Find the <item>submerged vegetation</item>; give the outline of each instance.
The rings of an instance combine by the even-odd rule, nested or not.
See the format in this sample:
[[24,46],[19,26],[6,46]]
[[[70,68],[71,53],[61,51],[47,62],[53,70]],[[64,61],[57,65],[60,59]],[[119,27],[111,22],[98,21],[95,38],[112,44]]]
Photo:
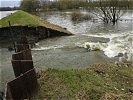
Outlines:
[[[58,0],[54,1],[34,0],[22,0],[20,7],[23,10],[29,12],[43,11],[54,10],[62,10],[75,9],[79,9],[83,10],[83,9],[87,10],[91,10],[92,15],[93,14],[106,23],[113,23],[113,26],[119,20],[124,13],[123,14],[122,10],[132,9],[133,1],[129,0],[128,1],[124,0],[99,0],[95,1],[91,0]],[[80,18],[81,16],[81,14],[73,12],[72,16],[72,20],[87,19],[85,18],[90,19],[86,16],[82,17],[84,18]]]
[[[99,100],[101,97],[101,100],[117,100],[114,98],[117,98],[121,100],[132,100],[133,96],[132,92],[133,94],[133,66],[129,66],[129,67],[126,65],[119,66],[108,64],[96,64],[87,68],[77,69],[48,69],[45,71],[41,71],[38,75],[39,86],[40,86],[37,94],[32,98],[33,100],[38,99],[65,99],[78,100],[76,99],[85,100]],[[111,99],[104,99],[107,97]]]
[[[118,65],[103,63],[105,64],[97,64],[91,65],[86,68],[53,69],[49,68],[41,71],[37,73],[39,85],[38,91],[31,100],[37,100],[37,99],[41,100],[45,99],[58,100],[66,99],[75,100],[118,100],[116,99],[125,100],[133,100],[133,64],[124,64]],[[1,29],[0,39],[2,44],[0,47],[5,47],[3,46],[9,47],[13,41],[11,39],[11,35],[16,38],[18,37],[14,35],[16,35],[18,32],[20,37],[22,32],[30,34],[30,32],[33,33],[37,41],[54,36],[73,35],[67,29],[50,23],[34,15],[30,14],[26,12],[32,12],[50,10],[64,10],[73,9],[71,16],[71,20],[75,22],[90,20],[93,19],[91,15],[84,14],[80,11],[84,10],[92,12],[91,14],[93,14],[106,23],[111,23],[115,24],[120,18],[124,13],[120,12],[124,9],[132,9],[133,3],[131,0],[125,1],[127,0],[67,0],[57,0],[53,1],[43,0],[22,0],[20,8],[21,9],[14,13],[0,20],[0,31]],[[40,61],[39,57],[42,57],[40,66],[46,62],[51,64],[51,58],[54,56],[55,60],[54,63],[58,62],[64,64],[64,62],[68,62],[66,60],[67,57],[70,58],[70,56],[63,57],[67,51],[71,50],[76,48],[76,54],[82,51],[77,50],[77,46],[81,41],[81,43],[85,42],[85,47],[91,51],[90,46],[91,45],[87,45],[87,40],[88,42],[90,37],[95,43],[95,40],[100,41],[106,41],[106,39],[109,41],[109,39],[102,38],[92,37],[90,33],[95,33],[99,32],[102,37],[101,31],[105,29],[105,33],[109,32],[111,36],[111,32],[113,32],[116,30],[109,30],[108,28],[106,32],[107,27],[103,27],[100,22],[101,27],[97,25],[94,29],[98,28],[102,30],[94,32],[86,30],[86,34],[81,33],[74,37],[69,38],[59,39],[59,38],[47,41],[42,42],[42,45],[39,44],[40,48],[44,48],[40,46],[47,46],[48,50],[54,47],[54,51],[48,52],[45,54],[44,50],[40,51],[33,51],[35,55],[39,55],[38,56],[37,60]],[[100,59],[104,56],[98,56],[94,53],[89,56],[89,52],[84,54],[87,56],[82,55],[78,57],[78,61],[85,61],[82,63],[89,61],[95,56],[94,58]],[[124,45],[116,45],[122,48],[126,48],[130,39],[130,35],[129,34],[123,38],[128,40]],[[116,37],[112,38],[113,41],[118,42],[114,38],[119,38],[119,36],[121,40],[119,44],[124,41],[121,35]],[[9,25],[9,21],[11,22],[11,27],[13,31],[14,28],[13,34],[10,34]],[[92,51],[98,51],[100,47],[98,48],[94,45]],[[55,51],[56,46],[58,49],[58,46],[63,46],[59,50]],[[71,57],[74,55],[74,61],[76,57],[75,53],[71,53]],[[56,58],[58,56],[60,59],[64,58],[61,62]],[[77,66],[79,62],[75,62],[73,65]],[[113,48],[111,52],[117,48],[114,49],[112,45],[108,43]],[[43,55],[47,56],[49,61],[48,61]],[[121,29],[124,27],[116,29],[120,33],[119,29]],[[86,56],[91,58],[86,60]],[[10,39],[6,38],[7,34]],[[33,39],[33,35],[29,36]],[[72,42],[72,46],[70,46],[70,42]],[[85,58],[81,60],[81,56]],[[64,24],[67,24],[66,20]],[[59,51],[63,50],[63,53]],[[84,26],[81,25],[79,26],[84,27]],[[110,40],[110,42],[115,43]],[[53,54],[58,54],[56,56]],[[57,22],[54,16],[55,21]],[[61,23],[58,25],[62,25]],[[132,36],[131,41],[132,43]],[[65,43],[68,42],[68,44]],[[68,64],[70,63],[65,63]]]
[[91,20],[92,18],[92,16],[85,14],[84,14],[78,10],[74,10],[71,15],[71,20],[75,22],[87,20]]

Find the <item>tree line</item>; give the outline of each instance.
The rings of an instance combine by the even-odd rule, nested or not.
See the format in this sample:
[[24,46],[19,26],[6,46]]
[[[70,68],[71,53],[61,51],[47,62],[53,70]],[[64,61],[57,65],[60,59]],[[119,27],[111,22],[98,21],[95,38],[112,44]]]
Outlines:
[[20,8],[26,11],[31,12],[39,10],[37,9],[44,10],[61,10],[74,9],[78,9],[80,7],[85,7],[86,5],[87,0],[55,0],[51,1],[47,0],[22,0],[21,3]]
[[0,11],[9,11],[18,10],[20,8],[18,7],[0,7]]
[[42,11],[51,10],[60,10],[77,9],[85,9],[90,11],[91,12],[100,19],[104,21],[106,23],[113,23],[113,25],[119,20],[124,13],[123,10],[132,9],[133,9],[133,0],[94,0],[96,1],[92,0],[52,0],[54,1],[46,0],[22,0],[21,2],[20,9],[24,10],[28,12]]
[[[60,10],[75,9],[83,8],[84,9],[92,8],[93,7],[110,6],[110,2],[115,1],[113,0],[96,0],[98,1],[94,0],[96,1],[92,0],[52,0],[54,1],[46,0],[22,0],[20,6],[21,9],[29,12],[32,12],[40,10],[42,11],[45,10],[45,11],[48,10]],[[124,7],[128,7],[130,10],[133,6],[133,1],[131,0],[114,0],[117,1],[117,6],[122,8]]]

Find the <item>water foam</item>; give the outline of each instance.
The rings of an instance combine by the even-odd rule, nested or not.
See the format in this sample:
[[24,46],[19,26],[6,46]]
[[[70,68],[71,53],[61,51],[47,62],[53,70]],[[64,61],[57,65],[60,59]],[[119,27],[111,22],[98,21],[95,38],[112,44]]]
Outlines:
[[109,38],[110,40],[109,42],[104,44],[102,43],[97,43],[85,42],[84,45],[85,45],[84,48],[87,48],[88,45],[90,45],[90,48],[94,49],[92,48],[95,47],[99,49],[99,50],[103,50],[105,55],[106,55],[111,58],[112,57],[118,56],[120,52],[121,53],[124,53],[122,54],[127,53],[128,53],[130,57],[130,59],[133,59],[133,31],[129,31],[131,32],[123,33],[112,33],[108,34],[102,33],[104,34],[100,33],[96,35],[91,35],[93,34],[89,35],[87,35],[85,36],[98,37]]
[[106,43],[102,43],[98,42],[97,43],[91,42],[86,42],[84,46],[84,48],[86,48],[92,51],[98,50],[102,50],[108,45]]
[[41,46],[37,45],[39,46],[35,48],[32,48],[32,50],[39,51],[47,50],[54,49],[62,48],[64,46],[60,45],[50,46],[43,46],[45,47]]

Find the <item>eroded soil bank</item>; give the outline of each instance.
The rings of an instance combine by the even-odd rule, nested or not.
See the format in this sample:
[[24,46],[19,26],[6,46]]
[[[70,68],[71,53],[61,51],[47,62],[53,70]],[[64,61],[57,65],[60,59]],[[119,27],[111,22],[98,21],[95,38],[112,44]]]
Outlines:
[[13,42],[12,38],[13,38],[15,42],[20,36],[25,35],[30,39],[28,40],[34,40],[32,41],[37,42],[43,39],[55,37],[60,36],[69,36],[73,34],[65,32],[52,29],[44,27],[45,26],[36,26],[38,27],[32,26],[13,26],[9,27],[6,27],[0,28],[0,32],[1,32],[0,36],[1,48],[4,47],[6,47],[10,45],[11,43],[12,42]]

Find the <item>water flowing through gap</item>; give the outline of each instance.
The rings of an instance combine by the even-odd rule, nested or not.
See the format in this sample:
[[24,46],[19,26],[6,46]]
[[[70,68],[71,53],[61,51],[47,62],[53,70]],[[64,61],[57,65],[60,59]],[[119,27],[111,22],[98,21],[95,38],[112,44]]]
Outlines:
[[[76,35],[70,36],[65,36],[53,38],[50,38],[37,43],[37,47],[32,49],[32,52],[35,66],[38,70],[46,68],[70,68],[87,67],[91,64],[98,63],[103,63],[107,62],[109,63],[113,63],[118,59],[117,55],[120,53],[128,52],[127,51],[127,48],[131,54],[133,53],[132,48],[133,48],[132,43],[133,45],[133,11],[128,11],[115,26],[105,24],[101,21],[97,19],[93,20],[87,20],[76,23],[72,22],[71,19],[71,12],[53,12],[41,13],[40,16],[48,21],[52,23],[68,29],[70,31]],[[13,52],[10,53],[6,48],[2,48],[1,51],[1,56],[2,68],[0,67],[2,70],[2,90],[4,90],[4,84],[9,81],[13,79],[14,77],[13,71],[11,67],[11,55]],[[94,51],[88,52],[87,47],[87,45],[90,45],[92,49],[97,48],[101,50],[102,51]]]
[[[101,21],[98,19],[94,20],[84,21],[76,23],[73,23],[73,21],[71,21],[71,12],[55,12],[44,14],[40,14],[41,17],[47,20],[52,23],[66,28],[70,31],[75,34],[74,36],[66,37],[61,37],[49,39],[42,41],[38,44],[38,48],[33,48],[33,54],[34,52],[36,56],[39,52],[39,56],[43,58],[41,59],[43,62],[42,66],[49,67],[55,67],[53,66],[62,67],[64,66],[69,67],[67,66],[76,67],[84,67],[89,66],[89,64],[105,62],[109,62],[114,63],[115,60],[118,60],[118,55],[126,52],[132,55],[132,48],[131,44],[133,31],[132,29],[133,19],[132,15],[133,13],[132,11],[128,11],[115,26],[114,26],[110,24],[105,24]],[[87,45],[88,45],[93,49],[99,49],[102,51],[97,51],[87,52]],[[34,61],[37,61],[36,57]],[[127,48],[131,47],[130,48],[130,49]]]

